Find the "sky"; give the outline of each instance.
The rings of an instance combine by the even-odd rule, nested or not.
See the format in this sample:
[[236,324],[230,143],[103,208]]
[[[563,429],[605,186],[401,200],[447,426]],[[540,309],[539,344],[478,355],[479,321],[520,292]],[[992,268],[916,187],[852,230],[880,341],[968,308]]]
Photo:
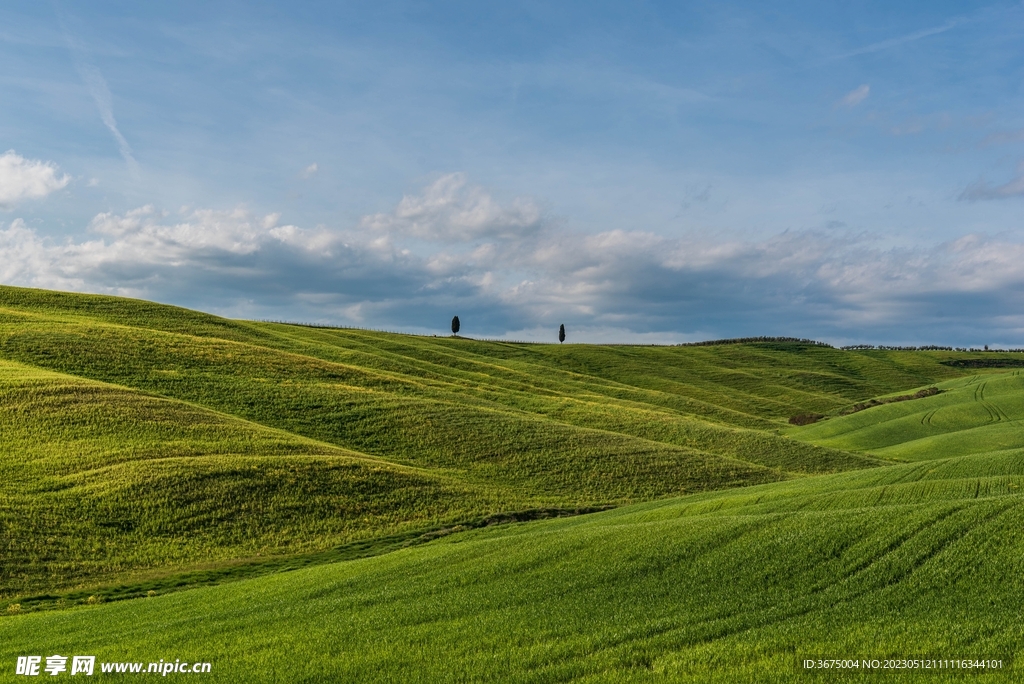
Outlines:
[[803,337],[840,343],[1024,347],[1024,2],[531,2],[138,2],[6,0],[0,7],[0,283],[145,298],[238,318],[320,323],[444,335],[454,314],[470,337],[555,341],[562,323],[569,342],[669,343],[761,335]]

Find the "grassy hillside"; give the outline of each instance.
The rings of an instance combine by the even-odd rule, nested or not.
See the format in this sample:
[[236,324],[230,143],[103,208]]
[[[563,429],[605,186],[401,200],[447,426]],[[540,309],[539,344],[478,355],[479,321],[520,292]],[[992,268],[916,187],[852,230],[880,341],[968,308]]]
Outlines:
[[[164,596],[72,610],[29,614],[0,620],[0,662],[28,653],[88,653],[110,661],[176,659],[212,662],[211,681],[500,681],[507,682],[622,681],[761,682],[807,680],[796,663],[803,657],[887,657],[1002,658],[1010,669],[1024,646],[1018,612],[1024,597],[1024,497],[1024,457],[1003,454],[963,457],[803,479],[634,506],[585,517],[470,532],[392,554]],[[871,676],[872,681],[963,681],[964,676]],[[1020,669],[1011,669],[982,681],[1018,681]]]
[[971,376],[937,384],[943,392],[934,396],[875,407],[850,415],[835,418],[791,431],[791,436],[817,444],[868,452],[892,460],[914,461],[1008,450],[1017,452],[1024,447],[1024,379],[1019,370]]
[[102,580],[126,581],[140,568],[170,569],[327,547],[342,541],[456,522],[500,507],[527,508],[533,502],[504,493],[500,497],[441,476],[376,460],[338,448],[180,402],[8,362],[0,362],[0,550],[0,584],[7,593],[24,594]]
[[[0,501],[8,513],[1,541],[8,560],[0,574],[0,595],[10,598],[135,580],[149,573],[173,574],[206,565],[318,551],[364,539],[442,527],[505,512],[602,506],[874,466],[876,459],[779,437],[774,430],[792,410],[839,405],[865,393],[924,378],[921,368],[802,345],[670,349],[516,345],[231,321],[201,313],[133,300],[0,287],[0,472]],[[933,363],[926,368],[941,375],[961,372]],[[864,383],[865,368],[877,371]]]
[[[801,656],[1015,657],[1024,645],[1017,618],[1023,597],[1021,481],[1024,477],[1024,378],[1003,367],[980,374],[976,366],[1019,363],[1020,355],[844,350],[806,344],[770,342],[696,347],[650,347],[512,344],[237,321],[140,301],[0,287],[0,608],[0,662],[25,654],[94,654],[102,660],[204,660],[214,663],[213,681],[642,681],[786,681],[805,677],[794,663]],[[786,418],[811,411],[835,416],[854,403],[937,384],[941,394],[872,408],[794,430]],[[565,515],[620,505],[593,515],[496,526],[492,523]],[[247,579],[184,592],[177,587]]]

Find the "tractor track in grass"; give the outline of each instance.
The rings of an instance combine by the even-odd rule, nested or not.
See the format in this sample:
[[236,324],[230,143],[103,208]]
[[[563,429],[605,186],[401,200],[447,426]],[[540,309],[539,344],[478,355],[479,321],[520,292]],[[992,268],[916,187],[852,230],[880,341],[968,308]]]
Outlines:
[[[863,576],[915,540],[945,521],[969,510],[970,505],[958,504],[950,507],[935,517],[922,521],[913,529],[895,539],[878,554],[863,561],[848,574],[836,583],[853,581]],[[913,558],[909,567],[886,581],[887,587],[904,581],[927,562],[955,542],[1018,505],[1018,501],[1011,501],[1001,506],[998,506],[978,521],[965,523],[967,529],[960,529],[943,537],[922,554]],[[980,490],[980,482],[973,497],[977,500]],[[862,593],[868,593],[881,587],[868,588]]]
[[[833,602],[827,599],[828,594],[861,577],[937,526],[960,515],[968,515],[971,505],[955,505],[933,517],[922,521],[911,531],[895,539],[877,554],[857,565],[851,573],[842,575],[829,582],[811,588],[808,593],[781,609],[762,608],[753,612],[744,609],[732,610],[715,616],[706,622],[704,632],[686,637],[679,625],[667,624],[643,631],[643,636],[628,634],[610,642],[602,651],[610,651],[630,642],[658,636],[683,645],[710,644],[717,641],[772,628],[801,619],[811,614],[837,610],[840,605],[854,605],[873,595],[905,582],[929,562],[962,538],[983,528],[1019,504],[1019,502],[1010,502],[985,513],[979,520],[964,520],[939,539],[926,543],[921,552],[912,553],[906,562],[896,561],[901,566],[892,576],[872,581]],[[674,634],[682,638],[673,639]]]
[[1009,422],[1013,420],[1012,419],[997,404],[990,402],[990,405],[993,411],[994,411],[998,414],[1000,422],[1005,421]]
[[1007,414],[1003,411],[994,403],[985,399],[985,391],[987,387],[988,381],[986,380],[976,384],[972,399],[983,408],[988,413],[988,424],[1011,420]]

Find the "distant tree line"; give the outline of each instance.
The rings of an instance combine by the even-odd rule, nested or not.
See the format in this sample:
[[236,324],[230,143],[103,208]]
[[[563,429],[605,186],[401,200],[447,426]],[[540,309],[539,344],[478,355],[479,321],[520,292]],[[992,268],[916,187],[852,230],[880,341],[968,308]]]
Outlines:
[[759,337],[751,337],[724,339],[707,341],[682,343],[670,346],[688,347],[699,346],[711,346],[756,343],[796,343],[821,347],[834,348],[831,344],[823,342],[809,339],[790,337],[757,336]]
[[855,345],[850,345],[841,347],[842,350],[881,350],[904,351],[961,351],[953,347],[933,345],[919,346],[902,346],[882,345],[859,344]]
[[842,350],[875,350],[898,351],[948,351],[978,353],[992,352],[1011,353],[1023,353],[1024,349],[1015,348],[1013,349],[991,349],[986,345],[982,348],[929,345],[925,346],[899,346],[879,345],[859,344],[857,345],[850,345],[841,347]]

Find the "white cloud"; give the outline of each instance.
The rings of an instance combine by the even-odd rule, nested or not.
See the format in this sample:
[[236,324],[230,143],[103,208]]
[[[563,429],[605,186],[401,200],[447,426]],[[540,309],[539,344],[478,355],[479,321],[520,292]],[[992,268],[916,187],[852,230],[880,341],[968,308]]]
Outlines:
[[301,174],[302,178],[307,179],[311,177],[318,172],[318,164],[314,162],[305,168]]
[[[1024,321],[1005,314],[1024,294],[1024,243],[973,234],[925,249],[881,250],[872,238],[825,231],[788,231],[763,240],[717,240],[710,234],[679,238],[623,229],[591,234],[571,234],[542,219],[536,204],[525,199],[502,203],[454,175],[442,177],[419,194],[403,197],[393,212],[367,216],[354,231],[281,225],[279,214],[257,215],[245,210],[186,209],[173,215],[148,205],[125,213],[101,213],[93,219],[88,240],[57,243],[40,236],[19,219],[0,229],[0,282],[131,295],[194,306],[231,315],[345,323],[419,331],[439,330],[457,312],[471,335],[518,337],[562,324],[594,339],[672,340],[769,334],[886,341],[949,342],[951,335],[972,335],[985,328],[1024,336]],[[897,338],[910,330],[915,339]]]
[[837,103],[846,107],[855,107],[865,100],[870,95],[870,86],[867,84],[863,84],[848,93]]
[[0,156],[0,206],[9,206],[26,199],[38,199],[67,186],[71,178],[66,175],[58,175],[58,168],[51,163],[25,159],[11,150]]
[[125,283],[118,278],[128,271],[140,274],[148,269],[176,269],[185,274],[198,270],[219,270],[223,262],[233,257],[253,255],[263,250],[287,248],[303,251],[320,250],[324,247],[320,232],[302,230],[294,226],[276,226],[276,215],[258,217],[241,208],[231,211],[193,210],[172,220],[171,216],[148,205],[122,214],[102,213],[94,217],[89,228],[99,239],[52,244],[41,238],[18,218],[7,230],[0,253],[8,263],[24,261],[23,254],[32,254],[31,267],[20,269],[21,274],[31,273],[35,284],[64,282],[71,273],[84,278],[83,283],[103,289],[120,290]]
[[134,261],[141,263],[161,262],[168,259],[187,261],[193,257],[214,252],[236,255],[248,255],[274,244],[309,250],[324,248],[323,231],[307,231],[290,225],[278,226],[279,214],[255,216],[243,208],[227,211],[203,209],[185,210],[176,221],[168,221],[168,215],[149,205],[119,215],[111,213],[99,213],[90,223],[90,230],[114,239],[103,243],[109,252],[127,255]]
[[508,240],[521,238],[537,231],[541,227],[542,213],[533,200],[518,198],[503,207],[481,188],[468,185],[463,174],[455,173],[442,176],[428,187],[420,196],[404,196],[393,212],[377,214],[363,218],[362,226],[375,231],[441,242],[463,242],[483,238]]
[[0,282],[14,284],[54,286],[61,286],[79,290],[83,283],[70,283],[53,280],[48,277],[41,283],[36,280],[36,274],[49,274],[55,263],[60,260],[60,256],[47,249],[42,239],[33,231],[27,227],[22,219],[16,219],[4,230],[0,225],[0,278]]

